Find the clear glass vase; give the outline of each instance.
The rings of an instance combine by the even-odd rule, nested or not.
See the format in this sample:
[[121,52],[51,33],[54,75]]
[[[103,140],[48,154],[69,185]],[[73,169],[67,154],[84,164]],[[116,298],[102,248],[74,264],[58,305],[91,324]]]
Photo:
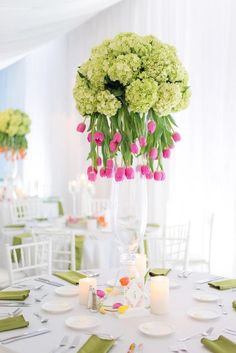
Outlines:
[[11,200],[16,198],[15,185],[16,180],[17,176],[18,168],[18,164],[16,160],[8,160],[7,162],[6,160],[4,171],[5,178],[4,179],[4,183],[6,192],[5,193],[5,197],[7,200]]
[[112,190],[112,230],[113,230],[120,254],[120,261],[121,267],[132,267],[135,262],[135,257],[139,248],[143,248],[143,240],[147,222],[147,191],[146,178],[139,173],[135,173],[135,178],[130,180],[124,180],[120,182],[113,181]]

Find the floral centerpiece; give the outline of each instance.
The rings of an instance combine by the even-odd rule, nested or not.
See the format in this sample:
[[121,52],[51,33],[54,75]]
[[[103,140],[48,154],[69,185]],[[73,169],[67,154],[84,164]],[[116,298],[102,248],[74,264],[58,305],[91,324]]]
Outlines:
[[[185,109],[188,105],[191,93],[188,84],[188,75],[179,58],[174,47],[164,43],[153,36],[141,36],[134,33],[120,33],[113,39],[106,40],[100,45],[92,49],[91,57],[78,68],[74,93],[77,109],[84,118],[77,128],[78,132],[88,131],[87,139],[90,145],[90,151],[88,157],[92,162],[87,171],[89,180],[95,182],[100,167],[99,176],[110,178],[114,176],[116,181],[120,181],[125,178],[133,179],[136,171],[144,175],[147,179],[164,180],[165,176],[163,165],[163,158],[169,158],[175,142],[180,140],[180,134],[175,131],[176,124],[171,114]],[[141,156],[142,164],[135,170],[133,166],[134,158]]]
[[9,109],[0,113],[0,153],[4,153],[6,158],[13,160],[18,159],[22,159],[25,157],[27,148],[28,147],[27,140],[25,135],[30,132],[30,120],[27,114],[18,110]]

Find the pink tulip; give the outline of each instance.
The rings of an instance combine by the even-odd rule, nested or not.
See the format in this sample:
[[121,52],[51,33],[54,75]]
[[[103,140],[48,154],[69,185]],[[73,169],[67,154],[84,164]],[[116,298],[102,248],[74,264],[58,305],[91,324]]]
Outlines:
[[146,138],[144,136],[140,136],[139,139],[140,148],[141,147],[145,147],[147,143]]
[[150,170],[146,175],[146,179],[147,179],[151,180],[152,179],[154,175],[152,171]]
[[103,290],[98,290],[97,289],[96,294],[100,299],[104,298],[106,294],[105,293]]
[[111,141],[109,145],[110,150],[111,152],[115,152],[117,148],[117,143],[113,141]]
[[90,131],[88,135],[87,134],[87,139],[89,143],[92,141],[92,134]]
[[100,175],[101,177],[105,177],[106,176],[106,172],[105,168],[101,168],[100,171]]
[[162,180],[162,171],[155,171],[154,174],[154,178],[157,182],[158,181]]
[[173,140],[176,142],[180,141],[181,140],[181,136],[178,132],[174,132],[172,135]]
[[93,173],[97,174],[97,169],[92,166],[89,166],[87,169],[87,174]]
[[108,159],[106,163],[106,167],[110,169],[113,169],[114,163],[112,159]]
[[95,182],[96,180],[96,173],[92,172],[88,174],[88,180],[92,182]]
[[156,122],[152,120],[150,121],[149,121],[147,125],[148,131],[151,135],[152,134],[155,132],[156,128]]
[[123,304],[119,303],[115,303],[112,305],[112,309],[117,309],[121,306],[123,306]]
[[131,143],[130,145],[130,149],[133,154],[137,154],[139,151],[138,147],[136,143]]
[[101,146],[104,139],[104,134],[101,132],[95,132],[94,135],[94,139],[95,143],[99,146]]
[[84,123],[79,123],[77,127],[77,132],[79,132],[83,133],[84,132],[86,128],[86,124]]
[[142,165],[141,168],[141,174],[144,175],[148,174],[150,170],[150,169],[148,165]]
[[120,143],[122,139],[122,135],[118,132],[116,132],[113,137],[113,141],[119,144]]
[[170,149],[164,149],[163,152],[163,158],[170,158],[171,153]]
[[114,171],[110,168],[106,168],[105,171],[107,179],[108,178],[112,178],[113,172]]
[[125,175],[127,179],[134,179],[134,169],[131,167],[126,167],[125,170]]
[[97,160],[97,166],[101,166],[102,162],[102,161],[101,157],[98,157]]
[[118,182],[123,180],[125,175],[125,168],[121,167],[118,167],[115,173],[115,180]]
[[165,180],[166,179],[166,175],[164,171],[162,171],[162,179],[160,180]]
[[157,154],[158,156],[157,149],[158,148],[151,148],[149,152],[149,155],[150,159],[154,160],[157,159]]

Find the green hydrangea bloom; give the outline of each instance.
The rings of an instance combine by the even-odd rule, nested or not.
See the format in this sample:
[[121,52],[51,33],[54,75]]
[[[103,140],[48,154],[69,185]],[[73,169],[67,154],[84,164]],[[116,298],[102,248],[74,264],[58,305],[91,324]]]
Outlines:
[[123,55],[119,55],[113,62],[111,66],[108,70],[108,74],[110,79],[113,81],[119,81],[121,84],[126,85],[136,78],[141,66],[141,61],[139,57],[135,54],[130,53],[130,54]]
[[117,111],[121,106],[121,104],[116,97],[107,90],[103,90],[105,91],[100,91],[97,96],[97,110],[98,112],[107,116],[110,117],[115,115]]
[[96,111],[96,91],[95,91],[88,86],[88,84],[84,78],[81,78],[79,74],[77,74],[76,83],[73,92],[74,98],[76,102],[76,106],[79,112],[83,115],[87,115],[91,114]]
[[12,136],[19,135],[23,135],[27,134],[30,130],[30,120],[28,116],[24,113],[18,110],[15,110],[9,109],[3,112],[0,112],[0,132],[2,132],[12,137]]
[[154,80],[150,78],[151,79],[144,79],[142,80],[138,79],[132,82],[127,88],[125,97],[128,104],[131,110],[135,112],[145,113],[146,112],[151,108],[156,101],[157,99],[157,94],[158,84]]
[[191,96],[191,91],[189,87],[185,87],[184,91],[182,92],[182,96],[180,101],[179,104],[178,104],[174,107],[173,112],[177,112],[185,109],[188,107]]
[[170,114],[175,107],[180,103],[182,97],[181,90],[179,84],[173,83],[161,83],[158,89],[158,97],[153,107],[153,108],[157,114],[165,116],[166,115]]

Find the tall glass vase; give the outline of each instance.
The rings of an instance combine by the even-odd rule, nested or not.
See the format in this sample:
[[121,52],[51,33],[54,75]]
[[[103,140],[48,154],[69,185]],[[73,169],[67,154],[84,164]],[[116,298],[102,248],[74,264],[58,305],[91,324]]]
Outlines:
[[7,162],[6,160],[4,171],[5,178],[4,179],[5,188],[6,192],[5,193],[5,197],[7,200],[11,200],[16,198],[15,186],[16,176],[17,178],[18,165],[16,160],[8,160]]
[[139,173],[135,173],[135,178],[130,180],[126,180],[119,182],[113,181],[112,190],[112,227],[120,254],[120,261],[121,267],[129,267],[133,265],[135,261],[135,256],[139,248],[143,249],[143,240],[147,222],[147,191],[146,178]]

